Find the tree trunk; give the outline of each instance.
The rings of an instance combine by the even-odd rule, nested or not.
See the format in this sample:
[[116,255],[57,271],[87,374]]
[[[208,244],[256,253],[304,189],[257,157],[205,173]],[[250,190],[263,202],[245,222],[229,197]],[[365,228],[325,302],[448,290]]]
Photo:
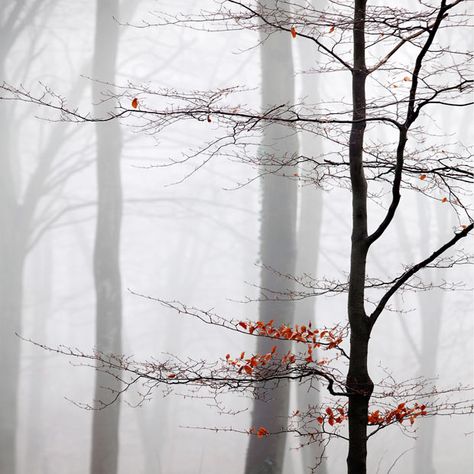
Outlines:
[[[44,412],[46,407],[45,402],[46,388],[43,383],[46,375],[45,363],[48,355],[44,350],[40,354],[37,347],[32,346],[25,349],[29,351],[25,355],[31,359],[27,373],[28,380],[26,405],[24,418],[27,419],[24,452],[22,463],[19,467],[20,472],[26,472],[30,474],[39,474],[46,452],[45,439],[42,434],[46,428]],[[31,305],[31,309],[25,323],[25,330],[28,323],[30,337],[34,340],[47,343],[47,325],[52,313],[52,286],[54,269],[51,236],[46,234],[42,242],[38,247],[32,259],[30,270],[25,275],[31,275],[31,281],[26,280],[25,285],[29,294],[33,294],[33,300],[28,301],[28,295],[25,291],[26,309]]]
[[[421,336],[420,365],[419,373],[421,377],[432,378],[437,377],[437,357],[440,343],[439,339],[443,307],[444,293],[441,289],[427,292],[418,292],[418,299],[422,325]],[[436,470],[433,461],[433,448],[435,433],[436,416],[430,419],[420,420],[419,434],[415,450],[415,472],[422,472],[426,474],[435,474]],[[431,214],[420,202],[418,210],[420,233],[420,248],[424,248],[432,235],[436,236],[442,235],[441,231],[448,226],[444,210],[431,210],[435,215]],[[447,269],[439,268],[425,271],[428,279],[438,279],[443,282]],[[437,225],[436,232],[430,232],[430,221],[433,217]]]
[[355,0],[353,38],[354,63],[352,74],[353,122],[351,129],[349,148],[350,170],[352,190],[352,228],[350,269],[348,303],[348,315],[351,333],[350,340],[350,361],[346,384],[349,395],[349,448],[347,462],[349,474],[366,474],[368,405],[373,388],[373,384],[368,373],[368,345],[370,334],[370,327],[364,304],[364,294],[366,267],[366,259],[368,250],[367,217],[367,186],[363,166],[363,148],[365,128],[366,107],[365,86],[367,71],[365,63],[365,22],[366,0]]
[[[0,474],[16,474],[16,441],[18,398],[18,390],[20,363],[20,342],[15,333],[21,333],[23,278],[25,252],[26,232],[21,215],[21,209],[18,205],[18,188],[15,174],[12,168],[13,160],[11,154],[11,133],[12,107],[8,104],[3,102],[0,107],[0,160],[1,164],[0,181],[0,264],[1,268],[0,277],[0,319],[1,323],[0,338],[0,372],[2,376],[2,388],[0,392]],[[5,53],[0,45],[0,81],[6,79],[4,68],[6,58]],[[6,37],[1,39],[6,42]]]
[[[322,192],[313,186],[305,186],[299,189],[300,207],[299,218],[296,275],[300,276],[304,274],[315,275],[317,270],[322,211]],[[326,464],[322,458],[323,448],[316,442],[301,449],[301,460],[303,472],[307,472],[318,464],[318,474],[326,474]],[[319,384],[317,380],[313,380],[310,391],[306,384],[296,387],[297,401],[297,407],[303,414],[308,407],[320,405]],[[315,311],[315,299],[311,297],[303,300],[298,303],[296,308],[295,323],[307,325],[310,320],[316,328]],[[314,149],[302,153],[312,153],[314,157],[321,153],[320,143],[316,143]]]
[[[321,225],[323,209],[323,194],[316,184],[300,186],[299,193],[298,246],[296,273],[297,277],[306,274],[316,276],[320,242]],[[301,467],[305,473],[318,464],[317,474],[326,474],[326,462],[322,459],[323,449],[318,443],[314,443],[301,449]],[[311,390],[305,385],[297,388],[297,407],[302,413],[310,406],[316,406],[320,404],[319,388],[320,384],[317,380],[313,380]],[[306,41],[298,41],[299,55],[299,70],[310,70],[321,59],[313,43]],[[319,136],[304,132],[301,136],[301,151],[304,156],[313,157],[321,156],[323,152],[323,141]],[[317,322],[315,318],[315,298],[307,298],[297,303],[295,321],[299,324],[307,324],[310,320],[317,328]],[[308,98],[309,103],[319,103],[321,98],[318,75],[304,74],[302,81],[302,90],[301,95]],[[312,164],[305,161],[301,166],[300,176],[311,176]],[[312,0],[313,7],[322,10],[326,1]]]
[[[293,275],[295,271],[296,249],[296,229],[297,183],[291,179],[274,174],[278,167],[272,164],[272,156],[279,161],[298,152],[298,143],[295,134],[288,128],[273,124],[265,128],[262,140],[262,197],[260,243],[261,265],[270,267],[261,269],[261,286],[278,292],[292,288],[290,281],[277,276],[272,269],[283,274]],[[287,33],[275,33],[261,45],[262,91],[262,105],[264,109],[277,104],[294,102],[294,73],[291,49],[291,36]],[[252,413],[252,426],[257,427],[263,426],[271,432],[279,431],[287,425],[289,405],[289,383],[285,382],[273,387],[258,387]],[[250,437],[245,470],[246,474],[278,474],[282,473],[286,442],[286,435],[280,434],[259,439],[254,436]],[[274,320],[276,325],[283,323],[292,324],[294,317],[294,303],[290,301],[283,302],[269,301],[259,303],[259,320],[264,321]],[[270,351],[275,342],[264,338],[258,338],[256,352],[262,354]],[[269,0],[262,3],[269,8],[276,8],[276,0]],[[289,349],[289,344],[277,344],[280,353]],[[284,167],[283,172],[291,176],[294,171]]]
[[18,241],[12,240],[8,242],[5,234],[11,234],[14,228],[18,231],[18,227],[10,227],[10,232],[4,227],[5,219],[1,216],[3,238],[0,239],[0,263],[2,270],[0,278],[0,303],[1,321],[0,344],[0,372],[2,376],[2,388],[0,398],[0,474],[14,474],[16,470],[16,439],[18,408],[18,390],[20,363],[20,340],[14,333],[21,333],[24,254],[23,250],[18,242],[19,232],[15,232]]
[[[122,216],[122,197],[120,163],[122,143],[119,121],[96,123],[97,139],[97,165],[98,207],[96,236],[94,252],[94,271],[96,294],[96,348],[104,353],[121,354],[121,328],[122,310],[120,265],[119,261],[121,220]],[[119,427],[120,405],[118,400],[105,408],[94,411],[92,441],[91,474],[113,474],[117,472],[119,449]],[[114,83],[118,40],[118,0],[97,0],[95,48],[93,67],[93,79]],[[96,370],[95,393],[95,407],[99,408],[112,401],[121,387],[117,378],[120,374],[109,375]],[[109,102],[103,103],[104,98],[101,94],[105,86],[96,82],[93,87],[93,91],[96,115],[103,116],[111,106]]]

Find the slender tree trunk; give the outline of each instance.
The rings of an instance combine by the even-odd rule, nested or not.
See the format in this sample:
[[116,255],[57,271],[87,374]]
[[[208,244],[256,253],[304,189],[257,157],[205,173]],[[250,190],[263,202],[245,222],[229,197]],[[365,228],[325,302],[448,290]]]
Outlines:
[[[425,377],[436,377],[437,363],[437,357],[440,343],[439,339],[443,309],[444,292],[440,290],[418,293],[418,298],[421,316],[422,329],[421,333],[420,364],[419,375]],[[426,474],[435,474],[436,470],[433,460],[433,448],[435,432],[436,417],[420,421],[419,434],[415,451],[415,473],[422,472]],[[436,210],[430,214],[424,206],[420,203],[418,211],[420,231],[420,248],[424,248],[431,235],[442,235],[441,230],[447,226],[444,210]],[[426,270],[427,278],[443,280],[446,274],[446,269],[439,268],[435,270]],[[437,227],[436,232],[430,232],[430,218],[434,217]]]
[[[5,238],[5,234],[11,233],[15,227],[10,227],[10,232],[3,226],[6,220],[1,216],[3,238],[0,239],[0,263],[2,270],[0,278],[0,302],[1,322],[0,345],[0,372],[2,376],[2,388],[0,398],[0,474],[14,474],[16,470],[16,437],[18,412],[18,390],[20,363],[20,341],[14,333],[21,333],[24,253],[18,240]],[[15,237],[19,237],[18,232]]]
[[[2,378],[2,388],[0,392],[0,474],[16,474],[16,441],[18,398],[18,390],[20,363],[20,345],[19,340],[15,333],[21,333],[23,276],[25,257],[26,231],[22,217],[21,209],[18,205],[18,192],[15,173],[12,168],[13,160],[11,154],[11,134],[12,108],[9,104],[3,102],[0,106],[0,161],[1,165],[0,180],[0,303],[0,371]],[[6,57],[0,45],[0,81],[5,79],[4,65]]]
[[[310,274],[315,275],[317,270],[322,211],[322,192],[314,186],[305,186],[299,189],[300,207],[299,215],[296,275]],[[314,443],[301,449],[301,460],[304,473],[318,465],[318,474],[326,474],[326,464],[322,458],[323,452],[322,448],[318,443]],[[296,386],[297,408],[303,413],[309,406],[318,406],[320,402],[317,381],[313,380],[311,391],[307,385]],[[297,324],[307,324],[311,321],[316,327],[315,314],[315,298],[307,298],[297,303],[295,319]],[[321,153],[320,143],[310,151],[316,156]]]
[[[120,235],[122,212],[122,196],[120,166],[120,159],[122,144],[119,121],[96,123],[97,139],[97,163],[98,209],[96,235],[94,254],[94,271],[96,294],[96,345],[98,350],[106,353],[121,354],[121,322],[122,316],[121,281],[119,257],[120,251]],[[114,82],[118,41],[118,0],[97,0],[97,9],[93,74],[94,80]],[[91,474],[113,474],[117,472],[119,449],[119,427],[120,405],[118,401],[101,410],[94,411],[92,441]],[[120,383],[116,377],[96,371],[95,394],[96,408],[100,408],[103,403],[110,403],[120,388]],[[101,93],[105,87],[96,82],[93,87],[94,101],[97,115],[104,115],[111,106],[109,102],[103,103],[104,98]]]
[[348,302],[348,315],[351,333],[350,340],[350,364],[346,382],[349,395],[349,448],[347,463],[349,474],[366,474],[368,406],[373,387],[367,368],[370,331],[369,321],[364,309],[364,292],[366,268],[366,259],[368,250],[367,217],[367,185],[363,168],[363,147],[365,128],[366,107],[365,86],[367,74],[365,62],[365,22],[366,0],[355,0],[354,13],[353,36],[354,65],[352,74],[353,124],[351,129],[349,149],[351,183],[352,187],[352,227],[350,272]]
[[[302,185],[299,190],[299,205],[297,258],[296,275],[300,276],[304,274],[315,275],[317,271],[323,206],[323,193],[316,185]],[[301,466],[304,473],[318,464],[317,474],[326,474],[326,462],[322,459],[323,449],[319,444],[315,443],[301,449]],[[318,406],[320,402],[318,381],[314,380],[311,385],[315,389],[308,390],[308,386],[297,387],[297,408],[303,413],[308,406]],[[315,66],[319,58],[313,44],[306,41],[298,41],[300,70],[307,70]],[[300,324],[307,324],[310,320],[316,327],[315,312],[315,298],[307,298],[297,303],[295,321]],[[318,157],[323,153],[323,144],[321,138],[312,134],[307,133],[301,135],[301,148],[303,156]],[[316,74],[303,75],[302,86],[302,97],[308,97],[310,102],[319,103],[320,99],[320,84]],[[305,176],[311,175],[312,169],[311,163],[304,162],[301,166],[300,175]],[[312,5],[316,8],[323,9],[322,0],[312,0]]]
[[[274,124],[265,128],[262,143],[262,155],[264,175],[262,179],[262,197],[260,243],[261,264],[270,268],[261,268],[261,286],[276,291],[283,291],[292,287],[290,281],[276,276],[274,270],[283,274],[293,275],[295,271],[296,249],[296,228],[297,186],[296,181],[274,174],[277,167],[272,165],[272,156],[279,161],[298,152],[297,137],[287,128]],[[275,33],[261,45],[262,91],[262,104],[264,108],[277,104],[294,102],[294,74],[290,35],[286,33]],[[258,427],[263,426],[271,432],[280,430],[287,424],[289,405],[289,383],[280,383],[277,387],[257,388],[252,415],[252,426]],[[253,436],[250,438],[246,462],[245,474],[281,474],[283,465],[286,442],[286,435],[282,434],[259,439]],[[283,323],[292,324],[294,317],[294,305],[293,301],[281,302],[260,302],[259,317],[261,321],[274,320],[276,325]],[[269,352],[274,342],[258,337],[256,353]],[[276,8],[276,0],[268,0],[262,3],[269,8]],[[289,349],[289,344],[278,344],[278,350],[282,352]],[[287,169],[286,173],[292,176],[292,171]]]
[[[38,353],[38,348],[31,346],[27,354],[31,359],[28,369],[28,393],[26,402],[25,417],[27,421],[26,429],[23,467],[19,466],[20,473],[23,469],[29,474],[39,473],[45,456],[45,440],[42,434],[45,429],[44,405],[46,387],[43,382],[45,378],[45,364],[47,356],[46,352]],[[52,307],[53,260],[51,236],[46,235],[34,256],[31,269],[26,275],[31,274],[32,278],[31,284],[33,296],[32,306],[29,317],[25,323],[31,325],[29,333],[34,340],[47,342],[47,323],[51,315]],[[24,283],[29,288],[28,280]]]

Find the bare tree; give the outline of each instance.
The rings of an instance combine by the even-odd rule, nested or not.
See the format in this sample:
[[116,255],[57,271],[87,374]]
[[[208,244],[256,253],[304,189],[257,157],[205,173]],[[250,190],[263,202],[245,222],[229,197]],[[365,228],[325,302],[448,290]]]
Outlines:
[[[261,177],[262,193],[260,237],[261,283],[262,287],[278,292],[288,288],[288,282],[277,275],[273,270],[286,274],[294,274],[296,261],[297,181],[286,179],[274,172],[279,168],[274,165],[275,161],[283,161],[298,153],[298,138],[294,131],[278,124],[273,124],[265,129],[262,136],[261,155]],[[276,103],[294,103],[294,70],[290,37],[281,31],[266,41],[266,33],[262,31],[260,54],[262,77],[262,106],[264,110]],[[252,415],[252,426],[266,426],[273,431],[279,431],[285,423],[289,407],[290,384],[282,382],[279,386],[269,391],[257,386]],[[249,438],[245,474],[282,473],[285,451],[286,437],[283,435],[260,440],[254,437]],[[266,301],[262,300],[259,304],[259,319],[264,322],[273,319],[280,324],[293,324],[295,307],[292,301]],[[266,353],[271,350],[272,342],[261,337],[257,343],[257,353]],[[278,3],[274,0],[265,0],[260,7],[274,9]],[[290,175],[297,170],[289,166],[285,171]]]
[[[50,225],[65,209],[58,205],[44,206],[50,192],[59,188],[71,175],[87,166],[88,160],[78,163],[65,156],[62,165],[53,171],[52,166],[66,140],[76,132],[61,124],[53,128],[40,147],[32,172],[26,177],[23,172],[23,160],[15,154],[15,128],[19,123],[18,110],[12,102],[2,102],[0,109],[0,159],[2,166],[0,177],[1,198],[0,203],[0,262],[3,269],[0,279],[0,306],[2,326],[0,333],[0,369],[4,378],[4,386],[1,392],[0,423],[0,472],[16,473],[16,435],[19,397],[18,390],[21,352],[19,341],[14,333],[21,333],[23,313],[24,267],[29,253]],[[22,39],[33,19],[42,19],[45,12],[54,7],[54,3],[36,0],[11,2],[0,10],[0,81],[13,80],[13,72],[6,67],[16,43]],[[32,38],[25,61],[19,71],[23,74],[28,71],[37,53],[37,38]],[[70,94],[77,97],[82,92],[77,83],[73,83]]]

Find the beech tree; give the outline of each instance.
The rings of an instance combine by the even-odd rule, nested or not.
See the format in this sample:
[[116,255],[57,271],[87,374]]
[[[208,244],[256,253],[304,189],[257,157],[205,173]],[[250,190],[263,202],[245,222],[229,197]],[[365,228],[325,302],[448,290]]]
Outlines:
[[[62,347],[54,349],[79,359],[110,375],[121,369],[124,383],[118,395],[141,381],[145,399],[158,384],[187,385],[197,390],[207,388],[218,394],[228,391],[248,392],[258,396],[264,386],[267,393],[285,381],[321,379],[335,400],[333,406],[302,407],[279,427],[253,426],[243,431],[259,439],[292,431],[309,442],[321,443],[336,436],[348,441],[347,472],[353,474],[367,473],[367,439],[394,423],[412,425],[419,416],[473,412],[470,400],[450,402],[442,397],[453,390],[430,389],[423,380],[395,381],[389,377],[374,384],[368,369],[369,341],[375,324],[387,310],[394,295],[405,290],[425,291],[431,288],[418,275],[426,268],[447,268],[470,261],[469,255],[448,253],[474,229],[465,190],[473,180],[470,148],[441,141],[428,129],[429,119],[447,109],[458,110],[473,104],[471,95],[473,80],[468,77],[472,56],[462,36],[471,19],[465,0],[422,2],[410,7],[371,5],[366,0],[332,1],[322,11],[308,2],[218,1],[216,9],[193,15],[157,15],[156,27],[184,26],[212,31],[251,29],[260,32],[263,43],[274,35],[286,34],[294,41],[308,41],[321,53],[316,72],[339,78],[351,103],[322,98],[319,104],[291,102],[291,96],[281,103],[262,104],[263,109],[240,105],[246,91],[238,88],[185,92],[128,84],[109,91],[110,96],[119,102],[116,111],[98,117],[67,107],[64,99],[47,91],[40,97],[6,83],[2,87],[3,95],[57,110],[63,120],[86,122],[126,120],[154,134],[179,122],[192,121],[199,127],[214,126],[215,137],[174,164],[196,160],[195,172],[209,160],[225,157],[261,167],[289,181],[298,180],[318,186],[341,186],[350,190],[352,214],[349,271],[348,281],[321,280],[291,274],[285,267],[278,268],[278,263],[264,269],[288,281],[286,287],[270,287],[262,280],[261,298],[279,302],[328,294],[347,295],[347,315],[341,315],[339,326],[315,328],[310,323],[292,326],[289,313],[264,321],[232,319],[178,302],[155,298],[162,305],[212,325],[265,340],[255,354],[228,355],[216,361],[182,359],[177,356],[161,361],[141,362],[125,355],[98,351],[90,354]],[[417,191],[420,196],[451,207],[460,222],[452,236],[445,228],[445,243],[437,248],[425,249],[425,257],[409,264],[389,279],[368,275],[367,264],[373,258],[375,245],[390,230],[399,210],[402,194]],[[331,153],[303,155],[291,149],[282,153],[259,153],[260,137],[276,127],[287,130],[272,138],[274,144],[290,133],[314,134],[331,144]],[[371,202],[388,191],[390,202],[381,219]],[[301,347],[300,351],[282,349],[278,341],[295,341]],[[306,163],[299,173],[287,173],[295,166]],[[313,358],[316,350],[324,351],[325,358]],[[382,129],[388,138],[384,141],[380,139]],[[267,472],[281,472],[269,466]],[[374,223],[369,224],[369,211]]]
[[[94,277],[96,293],[96,348],[105,353],[122,353],[121,333],[122,325],[122,296],[120,266],[120,237],[122,213],[122,194],[120,164],[122,140],[119,122],[96,123],[97,141],[97,162],[98,208],[94,254]],[[93,77],[97,80],[93,84],[93,95],[97,114],[105,114],[109,106],[102,95],[104,87],[99,81],[114,82],[119,38],[119,28],[116,21],[119,11],[119,0],[97,0],[96,13],[95,49],[93,63]],[[91,474],[117,473],[119,446],[119,427],[120,405],[117,401],[108,411],[95,410],[93,420],[91,455]],[[107,376],[98,370],[96,374],[95,389],[95,398],[98,409],[106,399],[120,390],[120,372],[115,373],[113,377]]]

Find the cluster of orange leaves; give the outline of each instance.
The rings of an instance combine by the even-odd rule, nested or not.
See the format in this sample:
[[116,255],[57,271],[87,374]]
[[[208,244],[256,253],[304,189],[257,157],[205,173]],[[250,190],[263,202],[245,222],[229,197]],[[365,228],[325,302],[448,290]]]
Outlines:
[[274,355],[276,351],[276,346],[272,346],[271,352],[261,355],[257,354],[252,356],[248,358],[245,358],[245,352],[241,353],[239,358],[231,359],[230,354],[226,354],[226,359],[228,363],[236,367],[239,367],[238,372],[239,374],[244,371],[246,374],[251,375],[255,367],[261,366],[265,366],[271,360]]
[[343,339],[341,335],[335,334],[334,330],[325,329],[321,331],[311,328],[311,322],[307,325],[297,325],[293,328],[287,325],[282,324],[277,328],[273,326],[275,320],[271,320],[266,323],[261,321],[253,322],[246,322],[242,321],[238,323],[239,327],[251,334],[270,337],[277,339],[290,340],[307,344],[313,344],[313,348],[319,348],[322,344],[326,350],[332,349],[336,347],[341,343]]
[[412,408],[407,408],[405,403],[400,403],[397,408],[387,411],[383,414],[378,410],[371,412],[368,417],[368,425],[387,425],[395,421],[401,423],[408,419],[412,426],[417,416],[427,416],[426,405],[420,405],[416,402]]
[[[412,426],[418,416],[424,416],[428,414],[426,410],[426,405],[415,403],[412,408],[408,408],[405,403],[400,403],[395,409],[389,410],[383,414],[378,410],[371,412],[368,417],[368,425],[388,425],[395,421],[402,423],[406,420],[409,420]],[[326,421],[331,427],[349,419],[344,407],[340,406],[333,409],[329,407],[326,408],[324,413],[315,419],[321,425]],[[270,434],[266,428],[262,427],[258,428],[258,430],[252,427],[249,431],[250,434],[255,434],[260,438]],[[292,416],[296,416],[300,413],[298,409]]]
[[[315,362],[312,356],[314,349],[321,347],[326,350],[332,349],[336,347],[344,340],[340,334],[336,334],[334,330],[325,329],[321,331],[311,329],[311,322],[307,325],[297,325],[293,328],[282,323],[278,328],[273,326],[274,320],[265,323],[261,321],[253,322],[239,321],[237,326],[250,334],[269,337],[280,340],[288,340],[303,343],[307,345],[307,352],[304,359],[307,363]],[[244,372],[248,375],[251,375],[256,367],[267,365],[274,356],[277,351],[276,346],[273,346],[270,352],[262,355],[257,354],[245,359],[245,352],[241,353],[240,357],[232,360],[230,354],[225,355],[228,363],[238,368],[238,373]],[[296,360],[296,356],[289,350],[281,359],[281,364],[293,364]],[[317,361],[318,365],[324,365],[327,361],[324,359]]]
[[325,414],[316,418],[317,421],[321,426],[326,419],[330,426],[334,426],[334,424],[339,424],[346,420],[347,416],[343,407],[338,407],[333,410],[329,406],[325,410]]
[[[426,410],[426,405],[420,405],[416,402],[412,408],[408,408],[405,403],[400,403],[395,409],[389,410],[382,414],[380,410],[376,410],[369,413],[368,418],[368,425],[388,425],[395,421],[402,423],[406,420],[408,420],[412,426],[418,416],[424,416],[428,414]],[[343,407],[338,407],[333,410],[329,407],[327,407],[324,414],[316,418],[316,420],[321,426],[326,420],[330,426],[341,423],[347,419],[348,417]]]

